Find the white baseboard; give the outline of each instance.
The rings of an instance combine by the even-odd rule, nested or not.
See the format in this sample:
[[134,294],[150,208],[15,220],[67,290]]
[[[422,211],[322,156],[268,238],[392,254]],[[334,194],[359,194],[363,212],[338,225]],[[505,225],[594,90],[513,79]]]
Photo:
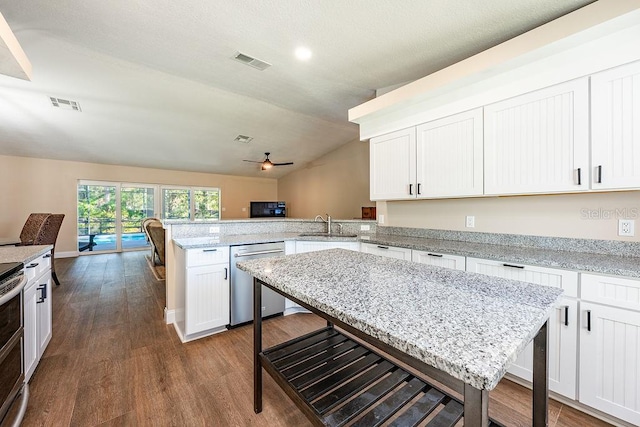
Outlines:
[[79,252],[77,251],[67,251],[65,252],[56,252],[55,254],[55,258],[68,258],[77,257],[79,256]]
[[164,313],[164,317],[166,324],[175,324],[176,319],[175,314],[175,310],[168,310],[165,306]]

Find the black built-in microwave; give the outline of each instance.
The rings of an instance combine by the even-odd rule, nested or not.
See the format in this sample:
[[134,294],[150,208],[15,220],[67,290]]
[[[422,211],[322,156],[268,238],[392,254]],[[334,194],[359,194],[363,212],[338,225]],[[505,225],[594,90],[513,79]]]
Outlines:
[[266,202],[255,202],[251,201],[250,204],[250,217],[253,218],[280,217],[286,217],[286,211],[285,202],[281,201],[275,202],[276,201]]

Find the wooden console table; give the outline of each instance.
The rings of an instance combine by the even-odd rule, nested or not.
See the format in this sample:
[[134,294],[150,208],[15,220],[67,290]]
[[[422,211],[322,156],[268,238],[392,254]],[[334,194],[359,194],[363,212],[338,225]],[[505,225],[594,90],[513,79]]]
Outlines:
[[[465,426],[500,426],[488,417],[488,392],[495,387],[513,361],[530,340],[534,339],[533,408],[533,425],[537,427],[548,425],[548,392],[547,319],[562,291],[557,289],[440,268],[338,249],[297,255],[240,262],[238,267],[254,275],[254,408],[257,414],[262,411],[262,368],[269,373],[315,426],[340,426],[355,420],[354,425],[370,426],[390,421],[391,425],[417,425],[430,415],[434,426],[453,426],[463,417]],[[268,349],[262,349],[261,293],[263,284],[327,320],[327,327]],[[464,398],[461,402],[424,378],[414,376],[378,352],[377,349],[416,369],[424,375],[462,394]],[[357,338],[351,340],[341,329]]]

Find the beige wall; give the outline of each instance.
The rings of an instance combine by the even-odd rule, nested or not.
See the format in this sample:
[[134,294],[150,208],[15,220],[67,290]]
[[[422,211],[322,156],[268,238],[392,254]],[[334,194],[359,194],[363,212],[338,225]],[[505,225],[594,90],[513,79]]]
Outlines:
[[369,199],[369,143],[355,140],[327,154],[308,164],[305,168],[291,173],[278,180],[278,199],[287,203],[289,217],[300,218],[312,218],[319,214],[323,216],[327,213],[337,219],[344,219],[361,218],[361,206],[376,206]]
[[77,180],[92,180],[139,183],[217,187],[221,188],[222,219],[248,218],[249,200],[277,200],[277,183],[276,179],[255,178],[132,167],[18,157],[0,156],[0,236],[18,236],[27,217],[32,212],[47,212],[64,213],[66,216],[58,238],[57,252],[77,251],[76,222]]
[[[378,202],[378,218],[384,214],[384,225],[423,228],[503,233],[629,241],[640,241],[640,191],[623,192],[505,197],[436,200],[424,201]],[[636,233],[634,237],[621,237],[617,235],[618,218],[636,219]],[[465,219],[467,215],[475,216],[475,228],[465,228]]]

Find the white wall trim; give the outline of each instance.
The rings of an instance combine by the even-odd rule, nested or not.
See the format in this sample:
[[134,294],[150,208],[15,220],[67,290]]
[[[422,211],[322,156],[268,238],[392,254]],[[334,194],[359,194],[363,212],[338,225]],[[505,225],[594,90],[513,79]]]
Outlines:
[[80,256],[78,251],[66,251],[64,252],[56,252],[55,255],[56,258],[72,258]]
[[174,324],[176,323],[175,310],[168,310],[165,306],[164,313],[164,317],[166,324]]

